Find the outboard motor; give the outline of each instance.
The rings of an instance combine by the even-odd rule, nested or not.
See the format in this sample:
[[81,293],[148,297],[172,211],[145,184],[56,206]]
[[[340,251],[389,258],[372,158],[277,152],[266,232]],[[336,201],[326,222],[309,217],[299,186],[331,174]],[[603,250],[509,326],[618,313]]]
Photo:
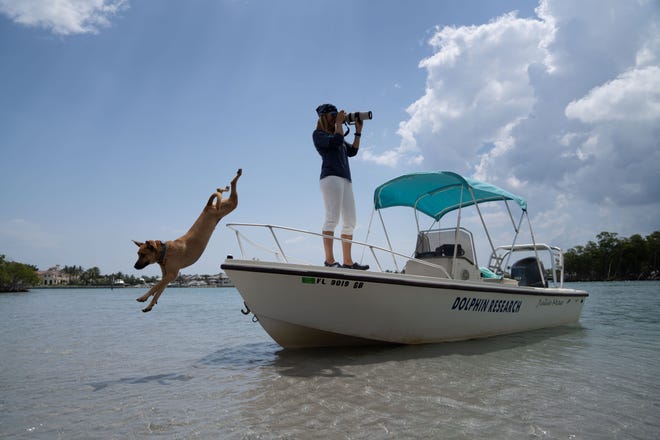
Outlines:
[[519,282],[519,286],[542,287],[548,287],[543,282],[542,274],[539,271],[539,264],[542,271],[544,270],[543,263],[538,261],[535,257],[528,257],[518,261],[511,266],[511,277]]

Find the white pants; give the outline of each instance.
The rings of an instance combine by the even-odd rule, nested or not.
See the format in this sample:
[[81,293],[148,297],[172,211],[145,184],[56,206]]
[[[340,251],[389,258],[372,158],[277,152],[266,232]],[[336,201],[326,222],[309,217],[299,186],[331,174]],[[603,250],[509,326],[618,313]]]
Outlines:
[[352,235],[355,228],[356,220],[356,214],[354,196],[351,182],[344,178],[336,176],[327,176],[320,180],[320,188],[323,196],[325,208],[325,222],[321,231],[334,231],[338,223],[341,215],[343,221],[341,235]]

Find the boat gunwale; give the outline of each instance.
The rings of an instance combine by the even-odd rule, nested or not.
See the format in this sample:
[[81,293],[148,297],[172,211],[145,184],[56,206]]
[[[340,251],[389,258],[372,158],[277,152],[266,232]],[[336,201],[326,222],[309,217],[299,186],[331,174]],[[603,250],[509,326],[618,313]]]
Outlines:
[[[495,293],[532,296],[582,297],[586,299],[589,295],[586,291],[563,288],[540,288],[523,286],[509,287],[490,283],[482,285],[477,282],[458,282],[453,280],[442,278],[433,279],[429,277],[424,280],[413,278],[422,276],[391,273],[384,274],[371,272],[363,272],[350,269],[323,268],[319,266],[309,266],[309,270],[304,266],[278,262],[261,262],[249,260],[238,260],[230,259],[221,264],[221,269],[284,275],[319,277],[333,279],[349,279],[354,281],[377,282],[382,284],[401,285],[415,287],[449,289],[462,291]],[[235,264],[240,261],[248,262],[246,264]],[[396,276],[406,278],[404,279],[393,278]]]

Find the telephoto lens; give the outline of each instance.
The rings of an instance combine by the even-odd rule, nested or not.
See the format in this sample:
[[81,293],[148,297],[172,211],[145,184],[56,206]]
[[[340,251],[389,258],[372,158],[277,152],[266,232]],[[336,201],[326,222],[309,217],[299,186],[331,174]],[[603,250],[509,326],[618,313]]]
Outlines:
[[356,112],[346,113],[345,122],[350,123],[354,123],[359,120],[363,121],[366,120],[371,120],[372,118],[372,114],[371,110],[366,112]]

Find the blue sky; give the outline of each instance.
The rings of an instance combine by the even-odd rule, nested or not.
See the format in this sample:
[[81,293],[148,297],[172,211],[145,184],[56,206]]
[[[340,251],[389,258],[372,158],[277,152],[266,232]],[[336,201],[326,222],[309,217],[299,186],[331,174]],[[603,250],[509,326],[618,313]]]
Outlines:
[[[238,167],[245,171],[239,183],[240,207],[220,223],[203,257],[183,273],[217,273],[225,255],[238,253],[233,235],[223,226],[227,221],[281,224],[318,231],[324,215],[318,185],[320,161],[311,141],[316,105],[329,101],[349,111],[373,111],[374,119],[366,123],[360,154],[352,162],[359,223],[355,239],[364,239],[371,212],[372,192],[378,184],[404,173],[425,170],[450,170],[492,182],[526,198],[537,236],[566,248],[593,240],[600,231],[646,235],[660,228],[660,12],[658,1],[412,1],[198,1],[62,0],[55,9],[45,0],[0,0],[0,255],[44,269],[54,265],[98,266],[103,273],[134,273],[135,247],[131,240],[174,239],[187,231],[216,187],[227,185]],[[415,244],[408,231],[395,229],[394,242]],[[309,243],[307,253],[322,259],[320,243]],[[160,274],[155,266],[143,272]]]

